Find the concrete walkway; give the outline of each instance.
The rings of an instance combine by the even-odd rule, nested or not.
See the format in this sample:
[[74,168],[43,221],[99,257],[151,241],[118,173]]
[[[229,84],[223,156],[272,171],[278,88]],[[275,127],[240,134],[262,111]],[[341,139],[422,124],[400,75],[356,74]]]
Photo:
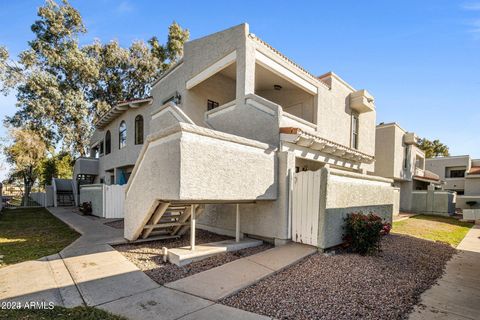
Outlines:
[[253,283],[266,276],[291,264],[316,251],[315,248],[294,244],[275,248],[195,275],[166,285],[161,286],[152,280],[109,244],[124,242],[121,230],[106,226],[99,220],[90,219],[72,212],[73,208],[48,208],[51,213],[83,235],[59,253],[39,260],[21,263],[0,269],[0,300],[25,302],[30,301],[53,302],[57,305],[69,307],[81,305],[95,306],[131,319],[269,319],[266,317],[215,303],[219,299]]
[[277,247],[258,253],[254,255],[239,259],[223,265],[167,284],[164,286],[180,291],[213,301],[217,301],[259,281],[263,278],[276,272],[316,252],[317,248],[296,243],[291,243],[286,245]]
[[460,320],[480,318],[480,225],[476,224],[469,232],[457,248],[460,252],[453,257],[447,264],[444,276],[430,289],[424,292],[421,297],[421,302],[410,315],[409,319],[456,319]]

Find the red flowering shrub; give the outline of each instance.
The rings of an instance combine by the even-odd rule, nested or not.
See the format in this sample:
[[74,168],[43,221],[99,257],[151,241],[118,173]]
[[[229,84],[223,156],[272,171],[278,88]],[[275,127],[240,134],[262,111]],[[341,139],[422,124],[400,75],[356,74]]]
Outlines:
[[346,223],[344,227],[345,231],[344,238],[348,246],[352,247],[352,250],[361,254],[366,254],[375,252],[380,250],[380,241],[382,236],[388,234],[391,229],[391,224],[382,222],[382,218],[372,213],[365,215],[361,213],[353,213],[348,215],[346,219],[345,218]]

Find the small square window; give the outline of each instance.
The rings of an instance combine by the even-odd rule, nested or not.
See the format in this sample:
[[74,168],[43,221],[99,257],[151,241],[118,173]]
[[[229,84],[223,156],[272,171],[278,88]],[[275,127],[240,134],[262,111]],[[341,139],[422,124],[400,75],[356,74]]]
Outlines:
[[207,110],[209,111],[214,109],[218,107],[219,107],[219,103],[215,101],[211,100],[207,100]]

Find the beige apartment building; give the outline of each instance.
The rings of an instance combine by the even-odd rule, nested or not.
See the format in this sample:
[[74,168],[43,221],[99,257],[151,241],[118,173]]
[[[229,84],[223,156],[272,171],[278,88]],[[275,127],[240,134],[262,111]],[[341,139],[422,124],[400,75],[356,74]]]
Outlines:
[[[241,235],[270,240],[279,245],[291,240],[326,248],[342,243],[343,218],[351,212],[374,212],[389,220],[398,207],[395,200],[394,175],[388,174],[378,177],[366,173],[375,171],[376,110],[373,97],[368,91],[355,89],[332,71],[316,77],[250,32],[247,23],[185,43],[183,58],[152,85],[151,98],[124,102],[115,106],[95,123],[96,129],[91,141],[92,157],[78,159],[75,165],[75,180],[78,203],[87,200],[105,205],[91,186],[115,184],[125,184],[125,237],[130,240],[164,235],[178,236],[194,226],[224,234]],[[424,175],[413,175],[418,177],[415,183],[430,182]]]
[[472,196],[476,195],[480,196],[480,159],[473,159],[467,155],[461,156],[439,157],[426,160],[426,168],[439,175],[442,180],[445,180],[445,184],[444,189],[454,191],[459,195],[465,195]]
[[425,167],[425,153],[417,146],[418,138],[413,132],[408,132],[401,127],[396,123],[381,123],[376,128],[375,166],[374,175],[381,176],[395,180],[395,186],[400,189],[400,210],[405,211],[412,211],[412,195],[415,190],[427,190],[429,185],[441,186],[441,177]]

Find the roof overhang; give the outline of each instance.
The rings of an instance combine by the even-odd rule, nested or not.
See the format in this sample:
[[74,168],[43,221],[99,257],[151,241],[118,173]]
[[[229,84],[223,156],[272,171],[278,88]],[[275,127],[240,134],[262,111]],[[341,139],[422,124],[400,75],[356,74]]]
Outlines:
[[117,104],[102,115],[99,118],[94,124],[97,129],[102,129],[110,123],[124,112],[129,109],[134,109],[138,108],[142,106],[151,104],[153,101],[153,97],[148,97],[148,98],[124,101]]
[[335,157],[348,160],[352,162],[369,164],[374,162],[374,156],[369,155],[326,139],[312,133],[304,131],[298,128],[287,127],[289,128],[280,128],[280,140],[288,142],[303,147],[313,149],[313,150],[328,154]]
[[433,184],[440,185],[444,183],[440,180],[438,180],[431,178],[424,177],[422,176],[418,176],[416,175],[411,179],[424,182],[428,182]]

